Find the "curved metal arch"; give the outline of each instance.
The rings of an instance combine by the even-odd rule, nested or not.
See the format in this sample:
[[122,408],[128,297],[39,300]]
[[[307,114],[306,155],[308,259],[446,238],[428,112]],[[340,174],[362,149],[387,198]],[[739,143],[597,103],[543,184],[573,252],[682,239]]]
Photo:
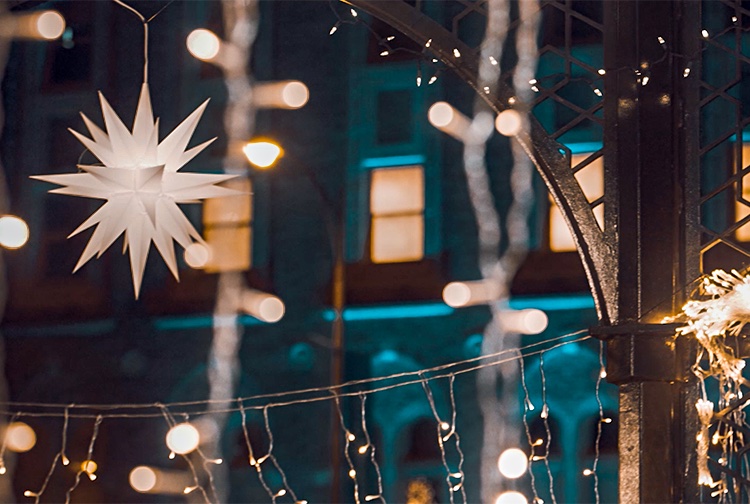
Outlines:
[[[617,302],[616,237],[603,232],[599,227],[590,205],[561,150],[563,146],[550,137],[538,121],[530,115],[528,132],[518,136],[518,140],[534,164],[559,208],[576,244],[596,306],[598,316],[601,323],[606,325],[616,318]],[[475,51],[428,16],[403,1],[351,0],[340,0],[345,3],[362,10],[388,24],[416,42],[423,46],[430,40],[430,52],[452,70],[481,96],[496,113],[509,108],[508,100],[515,95],[508,85],[500,81],[494,94],[487,94],[479,88],[477,81],[478,61]],[[454,55],[454,49],[459,49],[460,57]]]

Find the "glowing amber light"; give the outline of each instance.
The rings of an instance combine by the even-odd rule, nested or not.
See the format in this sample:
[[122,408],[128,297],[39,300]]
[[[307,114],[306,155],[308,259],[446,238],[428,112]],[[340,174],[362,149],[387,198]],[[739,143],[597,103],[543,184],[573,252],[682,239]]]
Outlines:
[[16,249],[25,245],[29,237],[29,228],[24,220],[18,217],[10,215],[0,216],[0,245],[9,249]]
[[506,491],[498,496],[496,500],[495,499],[495,504],[528,504],[528,500],[526,498],[522,493],[515,491]]
[[254,141],[246,144],[242,149],[249,162],[255,166],[264,169],[273,166],[282,155],[282,151],[281,147],[274,143],[269,141]]
[[285,313],[285,306],[282,300],[274,295],[252,289],[248,289],[243,292],[240,302],[242,310],[264,322],[271,323],[279,322]]
[[517,111],[510,109],[502,112],[496,117],[495,124],[496,130],[504,136],[515,136],[521,131],[522,125],[522,117]]
[[132,488],[138,492],[143,493],[148,492],[156,486],[157,476],[154,470],[146,466],[138,466],[131,470],[129,477],[129,482]]
[[190,53],[196,58],[205,61],[211,61],[219,54],[221,46],[221,42],[217,35],[211,31],[206,29],[195,29],[187,36],[187,47]]
[[518,478],[524,474],[528,467],[528,457],[523,451],[517,448],[509,448],[502,452],[502,453],[498,459],[498,469],[503,476],[510,479],[514,479]]
[[185,422],[172,427],[167,434],[166,439],[166,444],[171,451],[177,454],[183,455],[192,452],[198,447],[200,440],[200,436],[198,431],[194,426],[189,423]]
[[36,443],[36,435],[34,431],[30,426],[23,422],[13,422],[7,426],[6,443],[7,449],[16,452],[26,452],[32,449]]
[[52,10],[41,13],[36,20],[35,27],[38,34],[41,38],[48,40],[53,40],[58,38],[63,34],[66,25],[65,20],[59,12]]

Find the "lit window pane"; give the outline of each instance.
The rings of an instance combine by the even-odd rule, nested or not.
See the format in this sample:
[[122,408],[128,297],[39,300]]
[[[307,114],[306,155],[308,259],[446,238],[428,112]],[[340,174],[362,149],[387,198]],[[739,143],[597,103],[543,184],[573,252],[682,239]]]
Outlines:
[[374,263],[380,263],[414,261],[422,259],[424,252],[424,222],[423,215],[417,215],[390,217],[373,217],[371,231],[371,258]]
[[[594,201],[604,195],[604,180],[603,157],[599,157],[577,172],[575,177],[589,202]],[[549,226],[550,233],[549,238],[550,250],[554,252],[576,251],[575,243],[558,207],[550,197]],[[594,216],[601,230],[603,229],[604,205],[599,203],[593,210]],[[575,167],[589,157],[592,153],[583,153],[571,156],[571,165]]]
[[411,167],[377,169],[372,172],[370,199],[370,208],[372,215],[377,216],[421,212],[424,208],[424,175],[422,166],[409,166]]
[[210,249],[210,257],[205,269],[208,272],[244,271],[249,269],[251,264],[251,234],[249,225],[242,226],[209,228],[205,230],[205,239]]
[[[736,222],[746,217],[750,212],[750,207],[741,201],[735,201],[735,214]],[[750,223],[737,229],[736,234],[737,241],[750,241]],[[750,201],[750,175],[745,175],[742,180],[742,196],[745,200]],[[742,151],[742,157],[740,166],[745,167],[750,161],[750,144],[743,144]]]

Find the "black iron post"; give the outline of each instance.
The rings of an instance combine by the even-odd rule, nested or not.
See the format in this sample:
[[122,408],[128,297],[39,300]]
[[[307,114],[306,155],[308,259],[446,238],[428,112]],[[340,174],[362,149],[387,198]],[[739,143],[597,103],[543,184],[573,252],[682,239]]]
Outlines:
[[615,229],[617,257],[617,301],[610,326],[597,330],[607,342],[608,380],[619,386],[620,400],[619,450],[620,454],[619,502],[699,502],[695,458],[696,411],[697,387],[691,376],[689,343],[673,340],[674,326],[659,324],[664,317],[679,312],[690,280],[698,277],[698,214],[697,138],[698,81],[682,76],[686,62],[682,55],[699,53],[700,3],[691,0],[651,1],[616,0],[604,3],[605,51],[605,129],[606,217],[609,229]]

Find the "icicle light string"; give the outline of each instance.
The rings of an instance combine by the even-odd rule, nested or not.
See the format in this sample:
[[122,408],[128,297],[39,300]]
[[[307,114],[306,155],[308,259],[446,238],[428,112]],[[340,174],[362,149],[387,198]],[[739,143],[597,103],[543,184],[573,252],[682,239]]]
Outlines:
[[382,504],[387,504],[383,495],[382,477],[379,465],[376,458],[376,447],[372,442],[368,431],[366,417],[366,402],[367,396],[361,391],[359,395],[360,401],[360,410],[362,431],[366,444],[362,446],[358,449],[358,453],[363,454],[369,451],[370,461],[376,473],[378,494],[367,494],[364,499],[367,503],[376,500],[380,500]]
[[[335,386],[317,387],[270,394],[261,394],[234,399],[230,401],[222,400],[215,401],[207,400],[163,403],[83,404],[71,404],[23,402],[0,402],[0,407],[4,408],[0,413],[14,414],[16,408],[33,408],[107,411],[122,409],[158,409],[158,413],[142,413],[138,414],[116,413],[103,414],[104,418],[151,417],[162,416],[161,409],[167,407],[172,410],[185,407],[202,406],[213,403],[228,403],[240,400],[244,403],[266,399],[277,399],[297,395],[308,395],[318,393],[327,393],[352,387],[417,376],[423,373],[434,373],[469,364],[499,357],[571,338],[575,338],[538,351],[521,354],[526,356],[537,355],[542,352],[551,350],[562,345],[591,338],[587,328],[570,333],[538,341],[516,349],[509,349],[494,353],[423,369],[419,371],[402,372],[384,376],[349,381]],[[32,417],[38,416],[45,417],[63,417],[62,413],[19,411],[19,416]],[[413,381],[402,382],[379,388],[365,391],[368,395],[374,391],[387,390],[422,382],[418,379]],[[507,359],[488,362],[480,366],[482,368],[500,364],[521,358],[516,356]],[[95,418],[98,414],[88,413],[70,413],[70,418]],[[475,366],[454,372],[456,375],[474,371],[481,368]],[[341,397],[358,395],[359,391],[354,392],[338,392]],[[260,410],[265,406],[246,406],[246,409]],[[289,405],[307,401],[306,399],[288,401]],[[239,407],[225,409],[228,412],[239,412]],[[194,415],[208,412],[197,410],[189,412]],[[330,396],[315,399],[315,401],[329,400]],[[448,377],[451,372],[437,377]]]
[[[590,334],[578,338],[560,343],[544,349],[526,353],[519,356],[501,359],[456,371],[436,375],[429,378],[430,381],[473,372],[477,370],[510,362],[523,358],[541,354],[569,344],[576,343],[591,339]],[[264,405],[245,406],[246,409],[259,410],[268,407],[281,407],[300,404],[305,404],[331,400],[330,395],[280,402],[275,402]],[[363,391],[367,395],[421,383],[421,379],[414,379]],[[161,416],[157,413],[111,413],[100,415],[106,418],[151,418]],[[51,412],[29,412],[25,411],[18,414],[24,417],[60,417],[61,413]],[[350,397],[359,395],[360,391],[348,392],[336,392],[337,386],[322,389],[330,393],[337,393],[339,397]],[[94,418],[99,415],[82,413],[80,414],[70,414],[70,418]],[[238,407],[229,407],[218,411],[229,413],[239,411]],[[194,411],[190,414],[198,415],[218,410],[206,410],[204,411]],[[145,407],[152,408],[164,406],[159,402]],[[9,411],[0,410],[0,414],[11,414]],[[283,393],[278,396],[288,395]],[[122,405],[126,407],[133,405]],[[246,398],[241,400],[251,400]]]
[[[423,46],[421,52],[403,47],[395,47],[390,43],[395,40],[396,36],[392,35],[384,37],[378,34],[367,22],[362,19],[354,8],[348,8],[349,16],[343,17],[335,6],[338,2],[331,0],[329,6],[337,20],[328,33],[330,37],[335,34],[342,25],[363,25],[381,48],[379,55],[384,58],[399,53],[408,54],[417,57],[417,70],[416,83],[417,87],[421,87],[423,81],[421,63],[424,63],[433,69],[433,74],[427,81],[427,85],[434,84],[444,69],[440,64],[440,60],[434,55],[427,53],[431,45],[431,38]],[[458,49],[454,49],[454,57],[460,58],[460,53]]]
[[[356,440],[356,437],[346,426],[340,403],[339,395],[334,390],[333,397],[340,426],[344,434],[345,443],[344,450],[344,454],[349,468],[348,475],[353,483],[353,493],[355,504],[360,504],[359,488],[357,474],[356,470],[350,455],[349,450],[351,443]],[[338,470],[338,468],[334,466],[333,470]]]
[[525,368],[523,356],[519,350],[519,356],[520,376],[522,387],[524,394],[524,410],[522,420],[530,451],[529,457],[528,470],[530,477],[530,482],[535,504],[542,504],[543,500],[539,496],[536,487],[535,475],[532,469],[532,465],[535,460],[535,447],[538,446],[536,442],[532,437],[528,421],[528,412],[534,409],[529,396],[529,392],[525,378]]
[[[193,478],[193,485],[184,488],[183,493],[187,495],[197,490],[199,490],[206,504],[212,504],[205,489],[201,484],[194,464],[190,457],[182,453],[181,456],[188,466]],[[162,416],[167,424],[168,430],[177,425],[177,423],[167,406],[161,403],[157,403],[154,405],[160,409],[160,416]],[[171,450],[169,458],[174,458],[175,454]]]
[[601,382],[606,376],[606,371],[604,365],[603,355],[604,351],[604,343],[600,339],[599,344],[599,363],[600,367],[596,382],[595,391],[595,396],[598,408],[599,418],[597,425],[597,432],[595,442],[595,455],[592,467],[592,472],[594,483],[595,503],[600,504],[599,483],[599,479],[597,471],[600,457],[600,443],[602,435],[602,428],[605,421],[600,393]]
[[265,428],[269,443],[267,454],[261,458],[270,460],[273,465],[281,476],[284,488],[278,491],[274,494],[273,501],[275,502],[278,497],[288,494],[292,497],[295,502],[297,501],[296,495],[289,485],[287,479],[285,472],[284,472],[273,453],[274,445],[274,437],[270,425],[268,410],[270,405],[266,405],[263,409],[264,426]]
[[39,504],[40,500],[46,489],[57,466],[58,461],[61,461],[63,466],[69,466],[69,460],[65,454],[67,442],[67,435],[69,419],[68,408],[64,411],[62,431],[61,448],[55,455],[45,478],[39,490],[35,492],[31,490],[25,490],[23,495],[26,497],[34,497],[34,504]]
[[92,462],[92,457],[95,443],[98,436],[100,426],[103,420],[103,415],[98,415],[95,419],[90,440],[88,447],[86,458],[82,463],[76,473],[73,485],[66,491],[65,504],[69,504],[71,499],[72,494],[79,485],[81,476],[85,471],[92,480],[96,478],[89,466]]
[[[466,495],[464,485],[465,476],[462,470],[463,460],[463,453],[460,449],[460,444],[456,444],[460,459],[456,472],[452,470],[447,460],[447,456],[445,448],[445,443],[453,437],[457,440],[456,443],[459,443],[456,428],[455,401],[452,401],[451,423],[442,420],[437,410],[432,391],[426,378],[423,374],[421,383],[431,409],[436,425],[437,442],[441,453],[441,458],[446,474],[445,478],[448,489],[451,504],[455,504],[455,500],[454,493],[461,491],[462,503],[467,503]],[[451,388],[454,377],[451,375]]]
[[247,427],[247,420],[246,411],[243,403],[241,399],[238,399],[239,409],[242,420],[242,429],[244,438],[248,452],[248,462],[250,466],[256,469],[259,481],[271,500],[275,500],[274,493],[267,484],[263,475],[262,463],[257,460],[254,454]]
[[455,398],[455,376],[451,375],[449,378],[449,394],[451,409],[451,431],[455,440],[455,448],[459,458],[457,467],[458,469],[457,473],[460,474],[461,492],[464,502],[468,502],[465,491],[465,475],[463,471],[463,465],[465,461],[465,457],[460,442],[460,436],[456,428],[456,424],[457,410]]
[[549,463],[550,449],[552,438],[548,418],[549,414],[548,409],[548,405],[546,399],[546,378],[544,370],[544,360],[543,353],[541,353],[539,367],[541,376],[542,392],[542,410],[540,415],[543,420],[546,435],[545,450],[543,459],[549,481],[549,488],[552,501],[553,504],[557,504],[554,488],[554,480]]

